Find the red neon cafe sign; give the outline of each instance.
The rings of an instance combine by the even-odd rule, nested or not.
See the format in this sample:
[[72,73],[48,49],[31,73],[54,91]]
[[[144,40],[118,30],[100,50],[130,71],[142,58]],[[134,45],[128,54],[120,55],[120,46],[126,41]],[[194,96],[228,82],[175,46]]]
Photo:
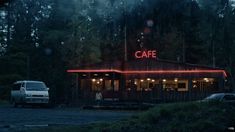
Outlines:
[[156,50],[149,50],[145,51],[136,51],[135,54],[135,58],[138,59],[149,58],[156,59],[157,58],[157,54]]

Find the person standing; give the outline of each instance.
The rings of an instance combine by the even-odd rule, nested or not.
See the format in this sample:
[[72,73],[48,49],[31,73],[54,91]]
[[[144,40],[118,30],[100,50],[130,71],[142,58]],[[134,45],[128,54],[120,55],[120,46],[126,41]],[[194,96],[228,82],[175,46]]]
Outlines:
[[99,90],[98,92],[96,92],[95,98],[97,105],[100,105],[103,98],[102,94]]

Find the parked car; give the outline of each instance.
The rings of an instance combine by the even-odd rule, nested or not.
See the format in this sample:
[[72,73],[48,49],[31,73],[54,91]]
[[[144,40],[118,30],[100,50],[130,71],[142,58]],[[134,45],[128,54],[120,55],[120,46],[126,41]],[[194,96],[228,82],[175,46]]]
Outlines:
[[49,94],[48,92],[49,88],[47,88],[44,82],[38,81],[18,81],[13,84],[11,92],[11,103],[16,107],[19,105],[32,104],[43,105],[47,105],[49,102]]
[[213,94],[209,96],[204,99],[203,98],[203,102],[209,101],[213,101],[228,102],[235,102],[235,93],[216,93],[214,94]]

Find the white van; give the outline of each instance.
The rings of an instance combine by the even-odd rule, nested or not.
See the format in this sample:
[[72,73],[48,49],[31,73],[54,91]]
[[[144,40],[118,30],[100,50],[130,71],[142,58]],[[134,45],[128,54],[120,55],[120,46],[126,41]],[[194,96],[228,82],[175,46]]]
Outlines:
[[36,104],[47,105],[49,102],[49,94],[48,92],[49,88],[47,88],[44,82],[38,81],[18,81],[14,83],[11,92],[11,103],[15,105],[13,106],[16,107],[20,104],[22,105],[27,104]]

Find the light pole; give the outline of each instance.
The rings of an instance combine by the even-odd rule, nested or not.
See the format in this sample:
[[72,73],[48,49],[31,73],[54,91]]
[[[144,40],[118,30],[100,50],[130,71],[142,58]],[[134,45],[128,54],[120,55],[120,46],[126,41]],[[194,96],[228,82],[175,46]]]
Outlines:
[[127,13],[126,4],[126,0],[121,1],[123,2],[124,10],[124,61],[127,61],[128,60],[127,55]]
[[27,67],[27,80],[31,79],[30,78],[30,56],[28,54],[27,56],[26,60],[27,58],[26,62],[27,64],[26,63]]

